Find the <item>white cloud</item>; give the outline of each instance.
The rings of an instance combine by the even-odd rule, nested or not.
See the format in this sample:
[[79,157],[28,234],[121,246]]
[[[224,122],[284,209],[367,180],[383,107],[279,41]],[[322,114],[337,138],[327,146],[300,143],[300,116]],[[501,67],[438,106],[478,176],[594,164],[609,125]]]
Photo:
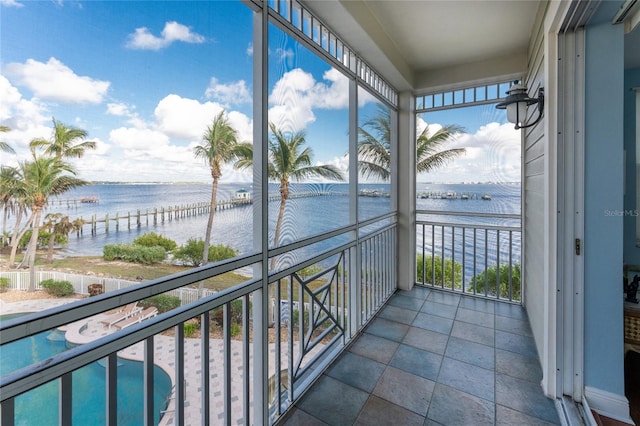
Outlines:
[[318,162],[317,166],[318,165],[328,165],[332,166],[338,170],[342,175],[346,182],[348,181],[349,175],[348,171],[349,167],[349,155],[345,155],[343,156],[337,156],[325,162]]
[[238,140],[241,142],[251,142],[253,139],[253,120],[249,117],[242,113],[235,111],[231,111],[227,113],[230,124],[238,131]]
[[134,112],[135,106],[131,106],[124,103],[108,103],[106,113],[118,117],[123,117],[127,118],[126,122],[132,126],[139,128],[146,128],[147,124]]
[[[101,177],[95,179],[106,180],[151,181],[210,181],[210,175],[207,167],[201,160],[194,157],[193,147],[201,141],[202,134],[213,118],[222,108],[219,104],[210,102],[202,103],[196,100],[185,98],[175,95],[168,95],[160,101],[155,110],[155,121],[146,123],[139,119],[134,127],[122,127],[112,130],[109,135],[110,141],[122,150],[115,165],[109,169],[96,165],[91,175]],[[238,132],[239,140],[251,142],[252,137],[252,120],[241,112],[232,111],[227,114],[230,122]],[[252,171],[236,171],[231,165],[223,167],[223,182],[250,182],[252,178]],[[130,112],[130,107],[123,104],[114,104],[110,107],[111,113],[119,113],[123,116]],[[190,143],[181,143],[173,138],[184,139]],[[108,163],[104,163],[104,167],[109,167]],[[161,174],[157,165],[161,165]],[[128,169],[122,166],[128,164]]]
[[205,37],[191,31],[191,28],[174,21],[166,22],[160,37],[154,35],[145,27],[136,28],[134,33],[129,35],[126,45],[127,48],[145,50],[159,50],[168,46],[177,41],[189,43],[199,44],[205,42]]
[[[419,175],[419,181],[478,182],[488,181],[503,182],[521,181],[520,166],[521,151],[520,146],[520,133],[514,130],[511,124],[500,124],[496,122],[492,122],[480,127],[474,134],[463,134],[458,136],[455,141],[446,145],[443,149],[466,148],[466,154],[450,162],[443,168],[431,173]],[[418,118],[418,126],[424,126],[425,122]],[[430,128],[442,127],[438,124],[430,124]]]
[[19,151],[21,147],[26,148],[30,140],[39,137],[49,137],[51,132],[50,123],[51,118],[45,106],[37,99],[28,100],[24,98],[18,89],[12,85],[4,76],[0,75],[0,122],[4,125],[9,127],[12,131],[2,134],[2,140],[11,144],[13,148]]
[[121,103],[108,103],[107,106],[107,113],[111,115],[118,116],[129,116],[132,114],[131,113],[127,104]]
[[169,143],[169,137],[165,134],[156,130],[120,127],[111,131],[109,135],[110,140],[118,146],[122,148],[137,151],[143,151],[151,153],[160,148],[168,147]]
[[217,78],[212,77],[208,88],[206,89],[205,94],[207,98],[217,101],[226,106],[250,103],[252,99],[250,92],[244,80],[239,80],[239,81],[227,84],[220,84]]
[[269,110],[269,120],[285,131],[297,131],[303,129],[310,123],[316,120],[313,108],[332,109],[348,108],[348,79],[337,70],[331,69],[325,72],[323,77],[326,82],[316,82],[312,75],[298,68],[285,73],[275,85],[269,97],[269,101],[272,106]]
[[25,5],[14,0],[0,0],[0,5],[3,6],[10,7],[14,7],[19,8],[24,6]]
[[282,61],[290,60],[295,58],[295,54],[293,50],[289,49],[276,48],[275,54],[276,58]]
[[171,94],[162,99],[158,104],[154,112],[159,130],[163,131],[169,136],[186,139],[199,139],[208,125],[210,125],[213,119],[223,108],[220,104],[212,102],[201,103],[195,99],[183,98],[175,94]]
[[52,56],[45,64],[29,58],[24,64],[16,63],[11,63],[6,66],[6,74],[15,76],[18,84],[26,87],[33,92],[35,96],[68,104],[82,104],[89,103],[96,104],[101,103],[110,86],[110,82],[93,79],[87,76],[79,76],[67,66]]
[[249,43],[246,50],[246,54],[249,56],[253,56],[253,44],[251,43]]

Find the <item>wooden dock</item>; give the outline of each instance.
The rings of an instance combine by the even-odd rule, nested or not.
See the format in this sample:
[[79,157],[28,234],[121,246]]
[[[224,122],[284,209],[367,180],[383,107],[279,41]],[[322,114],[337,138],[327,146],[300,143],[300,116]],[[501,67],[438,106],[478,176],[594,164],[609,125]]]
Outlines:
[[[139,209],[134,212],[128,212],[124,214],[106,214],[102,218],[95,214],[89,219],[79,218],[84,221],[82,228],[77,232],[77,236],[83,235],[84,229],[87,225],[91,231],[91,235],[97,235],[99,225],[103,225],[104,230],[107,234],[112,230],[118,231],[123,227],[128,230],[144,226],[155,225],[183,218],[194,217],[208,214],[211,210],[211,204],[207,202],[199,202],[190,204],[170,206],[143,210]],[[215,206],[216,211],[246,206],[253,204],[253,198],[233,198],[233,199],[218,201]],[[326,192],[308,192],[291,194],[290,199],[334,195],[347,195],[328,191]],[[269,201],[280,201],[280,193],[268,195]],[[68,206],[73,207],[72,201],[80,200],[61,200],[59,204],[57,199],[54,205],[63,205],[66,201]]]

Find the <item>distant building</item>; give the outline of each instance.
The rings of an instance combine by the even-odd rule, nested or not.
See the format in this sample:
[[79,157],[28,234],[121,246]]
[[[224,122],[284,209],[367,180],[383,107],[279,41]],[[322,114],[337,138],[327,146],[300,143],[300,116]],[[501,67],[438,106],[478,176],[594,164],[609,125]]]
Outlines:
[[249,200],[253,197],[251,197],[251,192],[248,191],[244,189],[239,189],[241,190],[236,191],[234,198],[234,199],[245,200]]

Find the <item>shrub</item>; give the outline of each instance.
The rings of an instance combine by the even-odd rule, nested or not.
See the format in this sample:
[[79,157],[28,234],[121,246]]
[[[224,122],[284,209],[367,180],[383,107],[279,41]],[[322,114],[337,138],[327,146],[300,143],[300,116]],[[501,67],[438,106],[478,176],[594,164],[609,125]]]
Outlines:
[[[425,268],[424,279],[426,283],[430,283],[436,285],[441,285],[443,280],[442,267],[442,256],[435,256],[435,260],[432,260],[432,256],[427,256],[424,262],[422,254],[418,254],[416,261],[416,278],[418,282],[422,282],[423,276],[423,265]],[[461,288],[462,284],[462,267],[460,263],[456,262],[453,264],[451,258],[445,258],[444,265],[444,285],[451,288],[453,283],[453,288]],[[433,263],[435,263],[435,282],[431,283],[433,281]]]
[[242,330],[241,326],[237,323],[232,323],[230,327],[230,333],[232,337],[234,337],[238,335],[242,332]]
[[143,235],[134,239],[132,243],[135,245],[149,247],[161,246],[166,252],[170,252],[174,250],[177,246],[176,242],[159,234],[152,232]]
[[216,262],[235,257],[238,255],[237,251],[231,247],[223,244],[213,245],[209,247],[208,258],[209,262]]
[[40,286],[45,289],[48,293],[57,297],[65,297],[74,294],[74,289],[72,285],[69,281],[55,280],[51,279],[47,279],[40,282]]
[[200,265],[202,259],[202,255],[204,247],[204,241],[192,238],[189,238],[186,243],[175,250],[173,254],[174,259],[178,260],[187,265],[196,266]]
[[[192,266],[198,266],[201,264],[203,249],[204,251],[204,241],[200,239],[189,238],[185,244],[174,251],[174,259],[178,260],[185,264]],[[219,245],[213,245],[209,247],[208,258],[209,261],[215,262],[230,258],[237,256],[236,250],[226,245],[221,244]]]
[[[37,247],[44,247],[48,246],[51,233],[44,229],[39,229],[38,236]],[[32,234],[32,230],[27,230],[19,241],[18,246],[23,249],[27,247],[31,238]],[[61,234],[56,234],[54,240],[55,244],[63,245],[68,243],[68,236]]]
[[321,266],[316,264],[315,264],[304,268],[297,272],[298,275],[303,279],[305,279],[314,275],[322,271],[323,270]]
[[5,277],[0,277],[0,292],[4,292],[8,290],[9,288],[10,282],[9,278]]
[[181,306],[181,302],[179,298],[175,296],[164,294],[160,294],[143,300],[139,302],[143,308],[147,308],[153,306],[157,308],[159,313],[163,313],[172,310]]
[[[497,296],[496,286],[498,279],[497,274],[498,270],[495,264],[486,270],[474,276],[469,283],[469,290],[484,294],[485,292],[485,281],[487,285],[487,295]],[[521,272],[519,263],[514,263],[511,268],[511,296],[513,300],[520,300],[521,296]],[[504,298],[509,298],[509,264],[501,264],[499,271],[500,293],[499,297]]]
[[164,248],[160,246],[149,247],[131,244],[106,244],[103,249],[103,256],[106,261],[117,260],[121,260],[134,263],[149,264],[162,262],[166,257],[166,252]]
[[[231,323],[239,326],[242,322],[242,299],[235,299],[229,303],[230,311]],[[210,312],[210,322],[215,326],[223,326],[223,308],[222,306],[215,309]],[[249,302],[249,311],[251,308],[251,302]]]
[[184,323],[184,336],[188,338],[193,337],[199,328],[198,324],[194,322],[188,322]]

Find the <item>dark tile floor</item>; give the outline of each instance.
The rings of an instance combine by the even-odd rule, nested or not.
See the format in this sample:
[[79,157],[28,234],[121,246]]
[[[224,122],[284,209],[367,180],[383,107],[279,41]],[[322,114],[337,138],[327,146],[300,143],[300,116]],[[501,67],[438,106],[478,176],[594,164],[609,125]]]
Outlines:
[[289,426],[302,425],[535,425],[561,424],[554,403],[544,396],[540,386],[541,370],[525,310],[519,306],[467,297],[416,286],[413,290],[397,292],[361,335],[321,377],[281,423]]

